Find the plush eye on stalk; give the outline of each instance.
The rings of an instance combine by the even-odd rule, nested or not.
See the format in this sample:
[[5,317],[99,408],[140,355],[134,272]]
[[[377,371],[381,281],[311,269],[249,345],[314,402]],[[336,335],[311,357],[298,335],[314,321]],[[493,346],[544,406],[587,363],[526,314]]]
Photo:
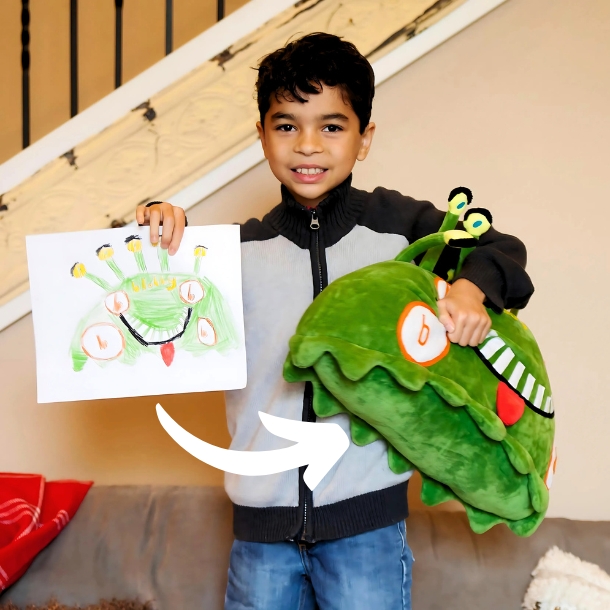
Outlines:
[[[458,216],[464,211],[465,207],[471,203],[473,198],[471,190],[465,187],[457,187],[451,191],[448,198],[449,208],[450,213]],[[448,228],[453,228],[455,224],[453,226]]]
[[464,217],[464,229],[471,235],[478,238],[483,234],[488,231],[492,224],[493,220],[491,213],[487,210],[483,208],[474,208],[467,211]]

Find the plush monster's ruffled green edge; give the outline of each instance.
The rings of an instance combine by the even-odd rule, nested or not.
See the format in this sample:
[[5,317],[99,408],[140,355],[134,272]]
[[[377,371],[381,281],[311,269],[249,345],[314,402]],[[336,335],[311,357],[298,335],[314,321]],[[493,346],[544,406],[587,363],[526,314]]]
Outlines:
[[[346,378],[352,381],[359,381],[375,367],[382,367],[401,385],[407,389],[418,392],[426,383],[445,401],[453,408],[464,408],[482,433],[491,440],[501,443],[509,461],[517,472],[528,477],[528,487],[531,503],[534,511],[527,519],[509,520],[480,510],[463,501],[446,486],[429,478],[422,471],[422,485],[421,498],[424,504],[433,506],[449,500],[457,500],[464,506],[472,529],[476,533],[483,533],[497,524],[504,523],[518,536],[527,536],[533,533],[543,519],[547,509],[549,498],[548,489],[536,469],[531,456],[519,441],[508,435],[504,424],[495,413],[472,399],[464,389],[452,380],[441,376],[426,368],[388,354],[353,345],[336,337],[324,336],[306,336],[297,334],[290,339],[290,354],[284,365],[284,377],[288,382],[311,381],[314,387],[314,410],[319,417],[326,417],[345,412],[350,416],[350,430],[353,442],[357,445],[362,446],[383,438],[376,430],[363,420],[347,411],[340,401],[323,386],[314,369],[315,363],[327,353],[333,358]],[[413,465],[392,446],[388,444],[388,463],[393,472],[399,474],[413,469]],[[338,353],[342,354],[340,360],[334,356]]]

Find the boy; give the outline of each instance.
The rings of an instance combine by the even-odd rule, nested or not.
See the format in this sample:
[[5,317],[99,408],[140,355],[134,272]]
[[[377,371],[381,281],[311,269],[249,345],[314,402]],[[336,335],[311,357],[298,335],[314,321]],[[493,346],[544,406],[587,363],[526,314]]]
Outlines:
[[[323,32],[302,37],[262,59],[256,83],[260,116],[257,128],[271,170],[281,184],[282,201],[261,220],[251,219],[241,228],[244,308],[249,381],[246,389],[227,393],[227,420],[234,450],[260,451],[284,447],[291,444],[266,432],[256,413],[261,410],[286,418],[314,421],[311,384],[286,384],[281,375],[290,339],[304,310],[330,281],[364,266],[392,258],[410,242],[439,229],[444,214],[428,202],[416,200],[378,186],[371,194],[351,187],[351,171],[356,161],[366,159],[376,126],[369,122],[374,91],[374,75],[369,63],[352,44]],[[264,477],[225,476],[226,489],[233,503],[235,542],[231,553],[226,610],[371,610],[410,609],[412,555],[406,541],[407,485],[411,473],[396,475],[389,470],[384,442],[378,441],[364,447],[351,446],[312,493],[303,483],[304,468]],[[498,310],[525,306],[534,289],[525,271],[526,252],[520,241],[490,228],[468,258],[449,295],[439,302],[440,317],[451,341],[476,347],[490,330],[490,320],[483,303]],[[165,202],[137,207],[138,223],[149,223],[152,243],[159,242],[159,224],[164,223],[161,245],[173,255],[179,246],[185,223],[184,211]],[[329,418],[349,433],[349,420],[344,414]],[[444,254],[436,269],[449,263],[450,253]]]

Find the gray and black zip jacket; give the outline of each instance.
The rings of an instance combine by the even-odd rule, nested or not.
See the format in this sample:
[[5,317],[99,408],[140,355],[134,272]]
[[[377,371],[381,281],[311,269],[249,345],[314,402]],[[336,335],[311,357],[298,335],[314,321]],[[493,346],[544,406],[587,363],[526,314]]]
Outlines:
[[[392,259],[410,243],[439,229],[445,214],[426,201],[420,201],[380,186],[371,193],[351,187],[351,175],[312,210],[297,203],[282,184],[282,201],[261,220],[251,219],[241,226],[243,289],[248,375],[247,388],[226,393],[228,427],[232,438],[231,449],[241,451],[273,450],[291,446],[291,442],[273,435],[262,426],[258,411],[293,420],[317,421],[312,406],[312,384],[285,382],[281,373],[288,350],[288,342],[308,304],[333,280],[367,265]],[[250,477],[225,473],[225,487],[234,507],[234,532],[237,540],[268,542],[299,539],[309,542],[347,537],[396,523],[407,517],[407,486],[411,473],[396,475],[389,468],[384,440],[360,448],[353,443],[312,493],[303,483],[304,467],[268,476]],[[534,289],[525,269],[526,249],[518,239],[491,229],[481,237],[477,248],[466,260],[460,275],[479,286],[487,298],[486,305],[498,310],[524,307]],[[324,420],[339,424],[350,437],[348,415],[340,414]],[[436,268],[440,274],[453,263],[448,248]]]

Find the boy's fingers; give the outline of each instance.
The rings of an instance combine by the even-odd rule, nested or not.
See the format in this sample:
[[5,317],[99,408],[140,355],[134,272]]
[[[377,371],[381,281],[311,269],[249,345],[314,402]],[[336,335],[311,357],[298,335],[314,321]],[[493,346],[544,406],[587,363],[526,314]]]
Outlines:
[[487,315],[483,321],[481,325],[478,341],[476,345],[480,344],[484,341],[488,334],[491,327],[491,319]]
[[458,314],[452,318],[454,326],[454,331],[448,335],[450,341],[461,344],[461,341],[463,336],[466,319],[466,316],[462,314]]
[[169,245],[168,251],[170,255],[174,255],[177,251],[181,242],[184,233],[185,225],[185,214],[183,209],[176,207],[174,210],[174,223],[172,239]]
[[438,319],[445,328],[448,333],[454,332],[455,326],[451,317],[447,310],[446,301],[445,303],[444,299],[437,302],[439,313]]
[[165,213],[163,219],[163,230],[161,238],[161,248],[167,249],[172,239],[174,228],[175,223],[173,214]]
[[461,345],[468,345],[476,347],[483,341],[487,334],[488,322],[490,323],[489,317],[486,315],[484,316],[474,316],[472,326],[468,325],[466,327]]
[[159,228],[161,220],[161,212],[158,205],[154,205],[156,206],[151,206],[150,211],[149,224],[150,222],[150,240],[153,245],[158,243],[159,239]]
[[137,206],[136,211],[136,221],[139,225],[143,225],[144,223],[144,210],[146,209],[144,205],[142,204],[141,204]]

